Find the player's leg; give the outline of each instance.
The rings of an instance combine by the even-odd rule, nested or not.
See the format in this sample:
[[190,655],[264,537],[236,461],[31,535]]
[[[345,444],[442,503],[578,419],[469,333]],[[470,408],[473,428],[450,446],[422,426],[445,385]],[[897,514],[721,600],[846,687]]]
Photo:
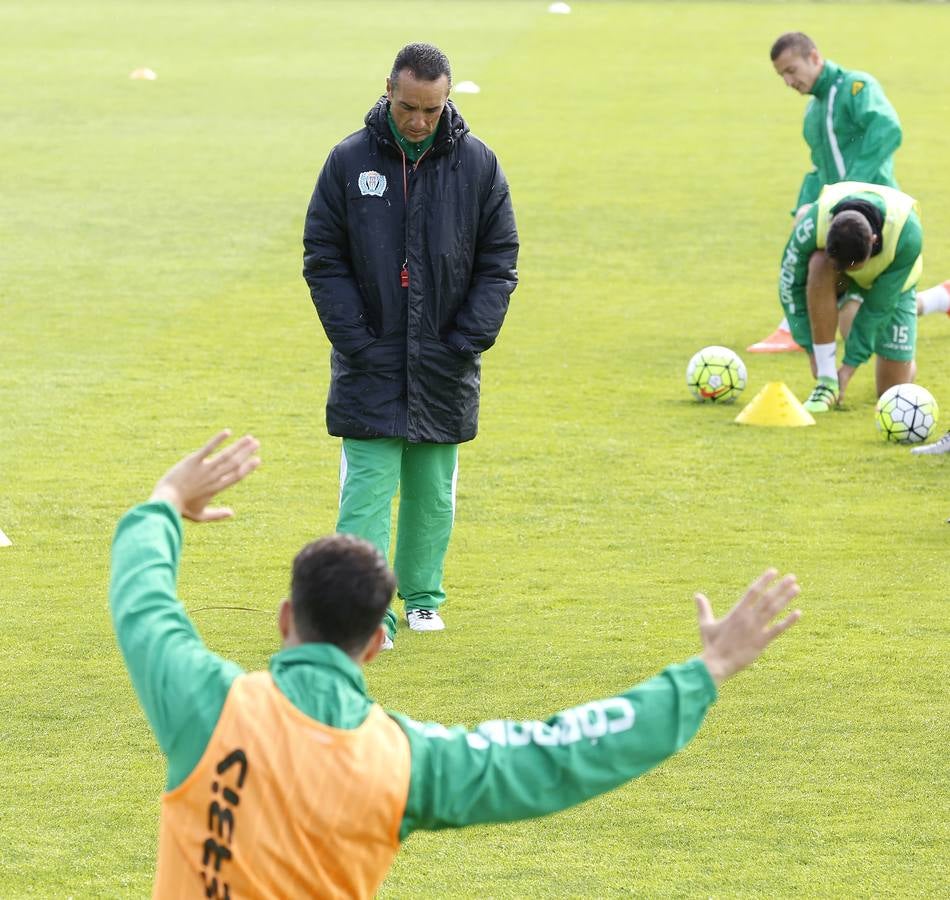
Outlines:
[[445,559],[454,522],[458,451],[457,444],[407,444],[403,453],[394,569],[396,575],[399,595],[405,602],[407,619],[414,630],[441,630],[444,626],[437,612],[445,599],[442,580]]
[[945,313],[950,315],[950,279],[917,294],[917,315],[921,316],[936,313]]
[[876,365],[876,389],[879,396],[892,386],[914,381],[916,374],[915,354],[917,333],[917,321],[915,292],[913,288],[901,295],[892,314],[879,328],[875,339]]
[[[342,444],[340,475],[340,503],[336,532],[355,535],[369,541],[387,558],[389,550],[393,499],[399,480],[403,444],[403,438],[384,438],[365,440],[344,438]],[[391,608],[386,611],[384,622],[391,641],[396,631],[396,617]]]
[[876,365],[876,389],[879,396],[894,385],[914,382],[916,375],[916,361],[898,361],[889,359],[878,355]]
[[817,250],[811,256],[808,264],[807,287],[807,309],[812,341],[812,371],[817,377],[816,385],[803,405],[811,413],[824,413],[838,404],[839,392],[836,358],[836,335],[838,328],[838,274],[823,250]]

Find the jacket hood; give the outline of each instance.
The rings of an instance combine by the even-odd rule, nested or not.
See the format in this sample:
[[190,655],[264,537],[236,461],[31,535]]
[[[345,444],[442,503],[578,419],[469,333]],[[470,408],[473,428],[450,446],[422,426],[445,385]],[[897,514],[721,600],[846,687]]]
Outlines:
[[[435,154],[449,152],[452,148],[470,129],[451,99],[448,99],[436,130],[435,140],[430,153]],[[384,94],[366,114],[364,121],[367,128],[374,134],[378,141],[392,152],[398,155],[400,151],[390,129],[387,118],[389,100]]]

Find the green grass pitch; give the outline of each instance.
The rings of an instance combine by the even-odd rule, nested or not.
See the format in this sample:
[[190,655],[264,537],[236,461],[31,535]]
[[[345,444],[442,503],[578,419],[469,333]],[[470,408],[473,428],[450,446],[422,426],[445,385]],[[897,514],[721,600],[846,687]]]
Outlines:
[[[948,10],[944,4],[574,3],[571,16],[549,15],[540,2],[4,2],[0,3],[0,527],[15,544],[0,551],[0,897],[144,897],[151,891],[163,766],[116,651],[106,609],[109,540],[118,515],[145,495],[164,468],[224,424],[263,440],[264,467],[229,497],[238,518],[222,526],[188,527],[180,591],[210,647],[250,668],[263,667],[276,646],[275,613],[297,547],[334,526],[339,445],[323,429],[328,349],[300,275],[302,221],[317,172],[332,144],[359,127],[402,43],[429,40],[448,51],[457,80],[476,80],[483,92],[455,98],[474,130],[497,150],[512,186],[523,246],[518,287],[498,346],[485,356],[481,435],[461,451],[458,519],[447,571],[446,633],[399,636],[396,649],[368,671],[370,690],[384,705],[426,719],[471,725],[493,716],[533,717],[625,687],[698,650],[691,593],[701,588],[721,611],[767,563],[799,575],[805,618],[763,662],[725,689],[693,744],[652,774],[592,803],[537,822],[411,837],[385,883],[383,897],[912,897],[948,895],[948,607],[950,579],[950,457],[913,457],[875,433],[871,371],[857,373],[844,410],[800,430],[739,427],[731,419],[767,381],[782,380],[802,399],[811,386],[802,357],[758,357],[742,352],[778,322],[777,269],[807,151],[799,134],[804,103],[771,70],[767,48],[782,30],[804,29],[832,59],[876,74],[900,113],[905,134],[896,174],[924,210],[926,286],[950,276],[950,112],[946,61]],[[683,374],[691,354],[706,344],[725,344],[744,355],[750,383],[738,407],[700,406],[689,399]],[[919,379],[943,405],[942,429],[950,423],[950,319],[936,315],[920,322]],[[140,65],[158,72],[154,83],[127,78]]]

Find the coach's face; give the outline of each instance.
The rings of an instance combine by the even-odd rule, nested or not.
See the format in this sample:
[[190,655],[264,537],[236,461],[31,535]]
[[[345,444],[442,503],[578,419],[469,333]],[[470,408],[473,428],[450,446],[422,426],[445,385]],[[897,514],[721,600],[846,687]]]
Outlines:
[[783,79],[786,85],[804,95],[810,93],[822,70],[824,62],[817,48],[813,49],[808,55],[802,56],[797,49],[790,47],[785,50],[772,62],[776,71]]
[[444,74],[434,81],[417,80],[408,69],[403,69],[394,83],[387,77],[387,96],[390,102],[390,111],[397,128],[401,135],[414,143],[420,143],[433,134],[436,129],[449,94],[449,80]]

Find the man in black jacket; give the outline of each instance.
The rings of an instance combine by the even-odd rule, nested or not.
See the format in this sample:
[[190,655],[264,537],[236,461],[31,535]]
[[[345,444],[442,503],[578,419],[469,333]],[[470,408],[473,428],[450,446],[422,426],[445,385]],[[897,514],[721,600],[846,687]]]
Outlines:
[[[473,135],[448,96],[451,85],[450,63],[442,52],[428,44],[409,44],[398,53],[383,96],[365,117],[365,127],[342,141],[331,152],[321,172],[308,209],[304,235],[304,271],[319,318],[331,344],[331,379],[327,404],[327,431],[343,439],[338,531],[362,536],[388,555],[392,499],[399,487],[400,501],[394,569],[410,629],[433,632],[445,627],[438,611],[445,598],[442,582],[443,565],[454,518],[458,444],[476,437],[478,419],[480,355],[495,343],[515,284],[518,241],[507,182],[493,152]],[[385,622],[391,647],[397,620],[390,609]]]

